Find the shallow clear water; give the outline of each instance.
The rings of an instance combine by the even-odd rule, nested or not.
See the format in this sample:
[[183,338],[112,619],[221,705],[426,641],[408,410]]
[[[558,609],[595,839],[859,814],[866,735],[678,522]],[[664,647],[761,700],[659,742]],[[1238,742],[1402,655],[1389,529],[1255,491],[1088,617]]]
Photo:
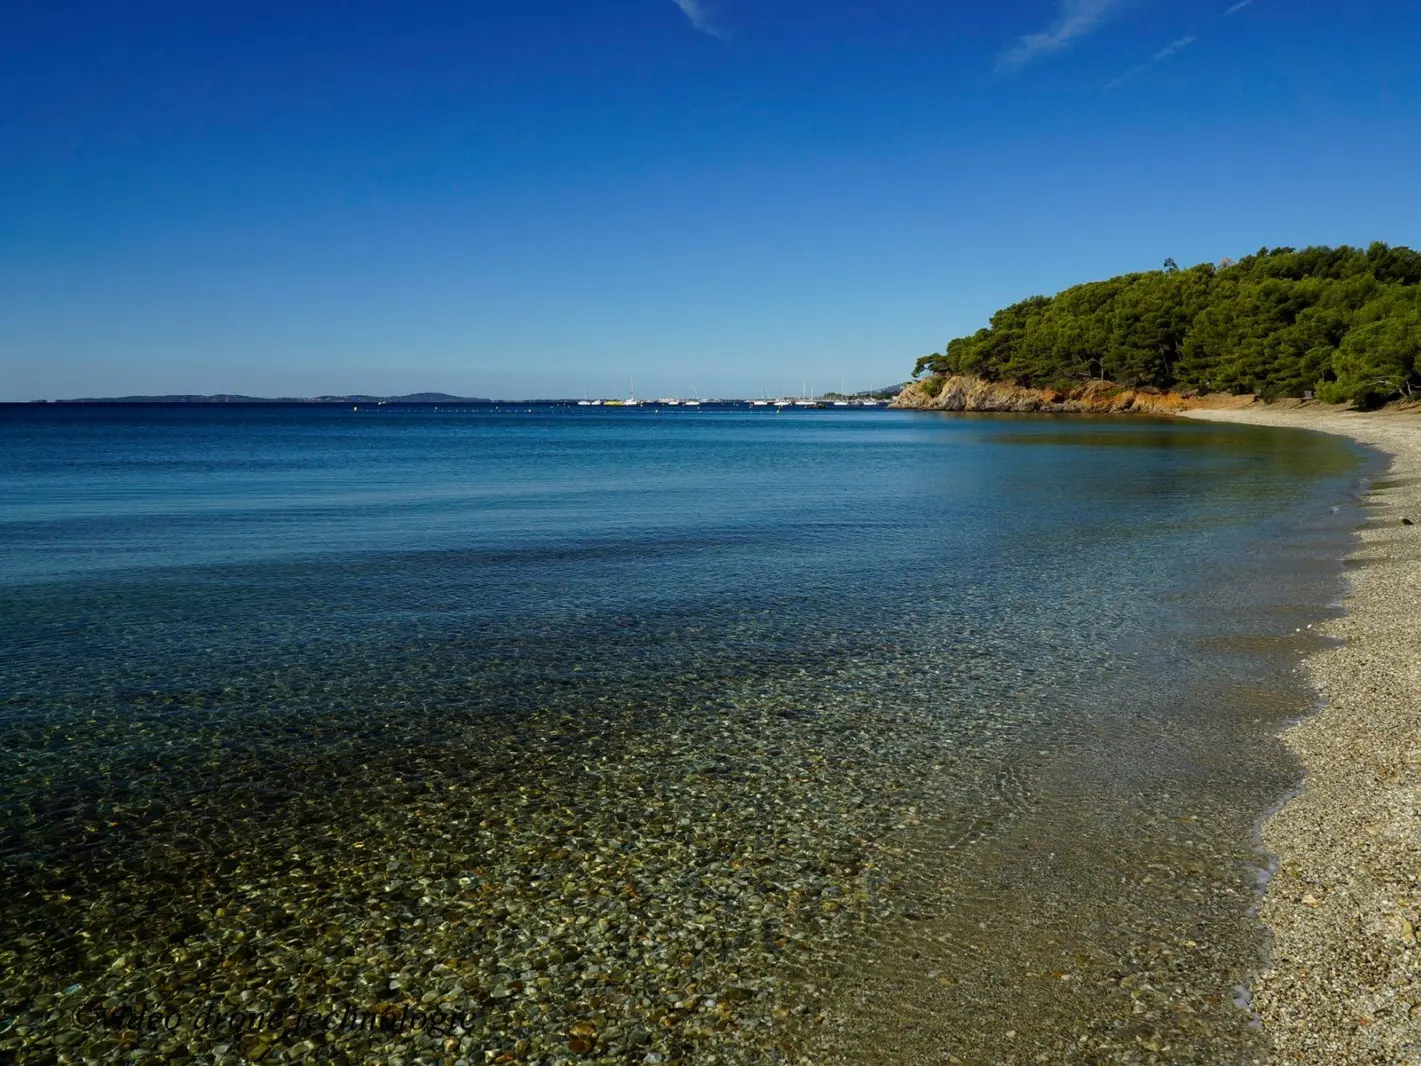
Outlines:
[[[561,1061],[940,1061],[1249,1061],[1262,1045],[1232,997],[1265,946],[1249,915],[1259,867],[1253,824],[1297,779],[1272,730],[1309,701],[1291,670],[1334,600],[1365,456],[1342,441],[1300,433],[1129,418],[972,417],[874,411],[300,408],[51,408],[0,408],[0,786],[4,796],[0,1049],[47,1062],[58,1052],[220,1061]],[[340,1011],[464,1011],[461,1023],[373,1033],[340,1026]]]

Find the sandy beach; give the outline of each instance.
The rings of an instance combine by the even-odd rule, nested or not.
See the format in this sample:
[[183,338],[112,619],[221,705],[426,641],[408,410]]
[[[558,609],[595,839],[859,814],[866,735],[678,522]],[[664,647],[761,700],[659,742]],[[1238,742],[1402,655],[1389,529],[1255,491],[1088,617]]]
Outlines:
[[1421,415],[1410,413],[1355,413],[1320,405],[1256,406],[1188,412],[1189,417],[1310,429],[1348,436],[1391,456],[1391,469],[1373,484],[1344,614],[1324,629],[1343,643],[1309,658],[1303,668],[1326,702],[1323,710],[1286,732],[1285,739],[1304,761],[1307,775],[1303,791],[1264,825],[1264,843],[1278,858],[1278,873],[1267,891],[1260,915],[1273,932],[1272,965],[1254,983],[1254,1003],[1280,1063],[1414,1065],[1421,1062],[1421,853],[1421,707],[1421,543]]

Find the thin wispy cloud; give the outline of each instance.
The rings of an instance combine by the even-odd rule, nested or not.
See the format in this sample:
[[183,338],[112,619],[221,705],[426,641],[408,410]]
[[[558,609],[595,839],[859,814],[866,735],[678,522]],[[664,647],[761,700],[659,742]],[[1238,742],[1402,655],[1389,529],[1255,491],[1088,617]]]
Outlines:
[[1107,84],[1106,89],[1112,89],[1117,88],[1127,83],[1146,71],[1156,63],[1165,60],[1193,44],[1197,41],[1197,37],[1189,34],[1172,42],[1153,55],[1149,61],[1138,65]]
[[1106,84],[1105,89],[1110,90],[1118,88],[1132,81],[1147,70],[1151,64],[1147,63],[1138,65],[1116,78]]
[[999,57],[996,68],[1000,71],[1015,72],[1023,69],[1042,57],[1067,49],[1075,42],[1093,32],[1110,18],[1112,14],[1124,4],[1124,0],[1061,0],[1056,20],[1044,31],[1026,35]]
[[[1155,64],[1165,60],[1197,42],[1199,38],[1191,33],[1177,39],[1158,51],[1146,62],[1132,68],[1105,86],[1107,90],[1115,89],[1133,80]],[[1216,26],[1225,19],[1253,4],[1256,0],[1240,0],[1216,17],[1210,25]]]
[[672,0],[684,14],[696,30],[723,41],[727,36],[720,26],[712,9],[704,0]]
[[1196,42],[1197,38],[1192,35],[1187,35],[1172,42],[1153,56],[1152,62],[1158,62],[1164,60]]

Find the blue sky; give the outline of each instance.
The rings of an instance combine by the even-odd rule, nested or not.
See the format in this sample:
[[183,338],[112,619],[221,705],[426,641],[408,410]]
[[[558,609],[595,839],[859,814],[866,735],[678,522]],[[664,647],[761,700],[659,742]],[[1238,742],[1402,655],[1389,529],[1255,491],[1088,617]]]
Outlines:
[[638,394],[749,395],[885,385],[905,378],[915,358],[980,325],[1003,303],[1114,273],[1242,255],[1263,245],[1386,242],[1418,246],[1421,6],[1389,0],[1113,0],[1006,0],[992,4],[921,0],[546,0],[542,2],[95,1],[8,5],[0,35],[0,399],[226,390],[265,395],[438,390],[501,397],[624,394],[634,374]]

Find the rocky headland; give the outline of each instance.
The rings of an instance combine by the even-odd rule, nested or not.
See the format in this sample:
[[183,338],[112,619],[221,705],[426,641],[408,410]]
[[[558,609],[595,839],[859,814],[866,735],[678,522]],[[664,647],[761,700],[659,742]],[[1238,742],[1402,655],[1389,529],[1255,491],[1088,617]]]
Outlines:
[[1211,406],[1221,401],[1246,402],[1237,397],[1209,397],[1208,401],[1189,395],[1148,388],[1129,388],[1107,381],[1090,381],[1065,389],[1035,388],[970,376],[948,376],[932,375],[906,385],[891,405],[903,409],[994,412],[1127,413],[1175,414],[1194,406]]

